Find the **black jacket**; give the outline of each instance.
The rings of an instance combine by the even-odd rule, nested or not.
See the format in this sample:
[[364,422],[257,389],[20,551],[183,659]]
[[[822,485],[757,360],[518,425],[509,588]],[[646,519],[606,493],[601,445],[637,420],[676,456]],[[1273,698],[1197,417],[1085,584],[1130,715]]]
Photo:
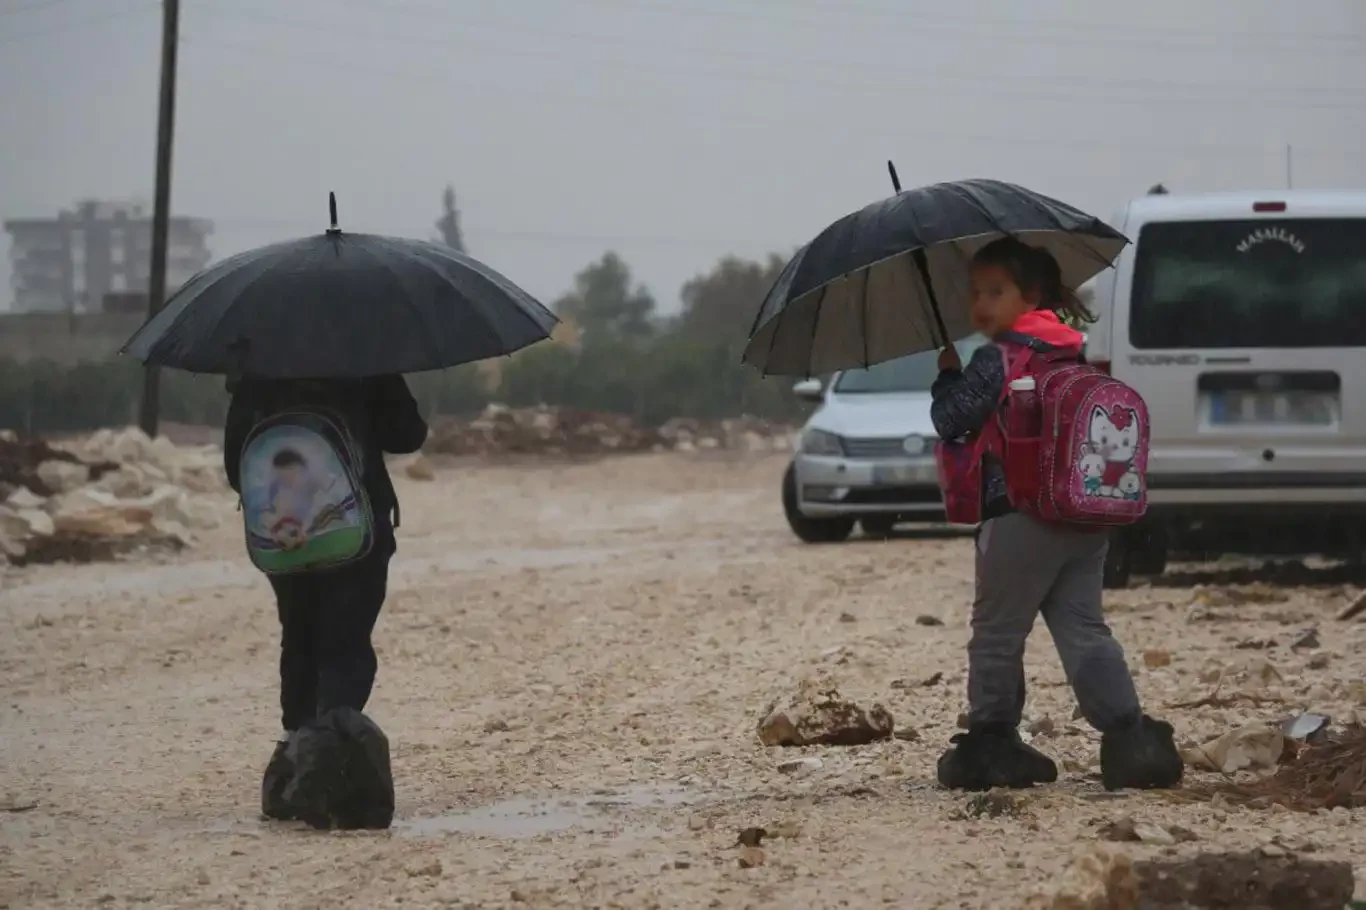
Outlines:
[[[938,435],[945,440],[959,439],[977,433],[992,416],[998,404],[1006,378],[1006,367],[1001,350],[996,344],[985,344],[976,349],[967,365],[961,370],[942,370],[932,386],[931,418]],[[1008,499],[1004,475],[994,457],[985,456],[983,467],[983,521],[1013,511]],[[1058,349],[1033,337],[1014,333],[1007,333],[996,341],[1020,343],[1042,353]]]
[[[366,430],[357,434],[357,442],[362,448],[363,473],[362,480],[371,503],[378,535],[390,539],[399,517],[397,498],[383,458],[384,453],[405,454],[416,452],[426,441],[428,428],[403,377],[395,375],[362,380],[328,382],[329,396],[347,401],[350,408],[364,408]],[[234,389],[225,424],[224,441],[224,465],[231,487],[240,494],[240,456],[247,436],[258,421],[273,410],[275,404],[289,388],[289,384],[281,381],[242,380]]]

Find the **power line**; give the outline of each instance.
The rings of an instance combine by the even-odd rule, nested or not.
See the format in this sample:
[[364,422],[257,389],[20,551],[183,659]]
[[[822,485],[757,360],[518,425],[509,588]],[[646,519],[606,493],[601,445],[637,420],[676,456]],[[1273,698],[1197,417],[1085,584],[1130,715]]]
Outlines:
[[[854,69],[867,70],[881,75],[917,80],[922,84],[930,84],[946,78],[1000,88],[1002,80],[985,76],[975,71],[950,71],[937,66],[930,72],[912,70],[892,65],[853,60],[801,58],[798,62],[784,55],[765,54],[757,50],[733,51],[718,48],[690,46],[685,51],[692,58],[700,54],[751,63],[760,62],[798,64],[805,69],[820,66],[844,72]],[[1244,95],[1259,92],[1258,103],[1263,104],[1267,92],[1301,93],[1315,98],[1341,90],[1327,86],[1251,86],[1245,83],[1214,85],[1199,85],[1179,82],[1125,81],[1087,77],[1086,87],[1145,89],[1155,85],[1180,91],[1181,97],[1169,99],[1134,99],[1146,103],[1159,100],[1178,103],[1189,101],[1189,93],[1195,91],[1224,90]],[[569,32],[444,16],[439,18],[452,24],[453,30],[466,31],[472,27],[530,35],[538,35],[562,42],[567,39],[605,45],[654,50],[679,50],[677,45],[577,32]],[[518,55],[540,58],[556,55],[541,49],[529,49],[522,46],[492,47],[483,41],[461,43],[433,37],[430,32],[405,34],[367,29],[355,31],[328,24],[335,33],[355,38],[376,38],[428,44],[439,47],[459,47],[463,50],[496,52],[499,56]],[[316,29],[316,23],[252,11],[252,18],[290,28]],[[642,64],[640,58],[624,61],[598,57],[596,61],[635,66]],[[1348,94],[1352,104],[1366,102],[1366,94]],[[885,80],[876,86],[861,84],[865,88],[886,88]],[[645,63],[658,62],[658,55],[652,53]],[[1069,85],[1054,88],[1066,91],[1075,88]],[[579,55],[570,55],[575,62],[583,58]],[[694,58],[688,59],[688,67],[694,67]],[[240,6],[230,12],[244,12]],[[366,0],[368,5],[382,0]],[[1298,98],[1295,107],[1304,106]]]
[[[834,80],[824,77],[812,84],[818,89],[843,88],[867,94],[883,94],[904,98],[905,90],[888,85],[888,75],[909,84],[933,85],[934,94],[978,97],[988,86],[991,96],[1060,103],[1078,103],[1209,107],[1243,104],[1259,108],[1276,107],[1331,110],[1358,109],[1366,102],[1366,95],[1352,95],[1351,99],[1335,103],[1298,98],[1273,98],[1263,94],[1248,98],[1246,86],[1227,86],[1241,93],[1243,97],[1211,98],[1191,97],[1197,87],[1168,84],[1183,91],[1182,96],[1122,96],[1111,93],[1080,93],[1059,87],[1036,90],[1013,88],[968,72],[951,72],[937,66],[932,72],[917,72],[898,67],[857,62],[803,59],[800,64],[805,69],[823,65],[833,72],[869,68],[885,75],[877,84]],[[427,34],[401,33],[373,29],[357,30],[252,11],[244,20],[265,23],[284,28],[307,30],[311,35],[328,32],[357,40],[397,42],[407,45],[419,44],[437,48],[496,54],[500,58],[519,56],[537,59],[558,58],[581,63],[584,55],[517,46],[494,46],[485,41],[456,42]],[[700,71],[727,78],[741,77],[754,81],[791,83],[791,78],[764,70],[741,73],[717,69]],[[592,62],[626,68],[660,68],[658,56],[625,60],[594,55]],[[711,48],[688,48],[689,55],[719,55]],[[760,54],[737,55],[747,62],[764,59]],[[627,42],[638,47],[660,49],[659,45],[640,42]],[[1312,98],[1322,97],[1322,90],[1306,88]],[[542,32],[563,41],[567,33]],[[689,63],[689,74],[699,73],[695,63]],[[961,87],[945,87],[945,80],[960,83]],[[243,10],[239,7],[215,12],[237,13]],[[1270,87],[1269,91],[1293,91],[1282,87]],[[792,63],[785,58],[767,58]],[[982,87],[977,90],[968,89],[967,85]]]
[[[254,56],[273,56],[293,64],[323,67],[334,73],[348,71],[429,87],[434,84],[469,86],[484,95],[524,97],[552,101],[558,106],[578,104],[600,109],[605,106],[638,110],[649,115],[666,115],[673,119],[686,117],[712,125],[721,123],[750,128],[791,128],[804,125],[810,119],[782,118],[759,112],[741,114],[683,106],[655,95],[649,97],[561,92],[541,87],[531,89],[484,81],[458,80],[430,71],[376,67],[335,56],[321,56],[292,49],[286,50],[216,38],[209,40],[197,35],[187,39],[196,47],[213,48]],[[1150,141],[1105,139],[1084,135],[1072,135],[1043,138],[1013,134],[977,134],[929,129],[908,119],[904,125],[892,126],[871,122],[840,126],[847,133],[918,142],[933,141],[952,143],[1008,143],[1012,146],[1034,146],[1059,149],[1082,147],[1159,150],[1186,153],[1196,150],[1218,150],[1228,155],[1282,159],[1283,139],[1269,135],[1261,148],[1250,142],[1205,142],[1155,143]]]
[[[466,225],[465,230],[473,238],[489,238],[600,246],[627,245],[635,246],[642,245],[684,248],[710,249],[715,247],[738,248],[749,246],[752,241],[746,240],[718,238],[715,234],[642,234],[633,229],[618,234],[570,232],[543,230],[482,228],[471,229]],[[259,228],[280,229],[292,235],[306,235],[320,230],[318,221],[302,218],[243,215],[210,218],[216,228],[220,226],[231,229]]]
[[[871,25],[904,29],[908,35],[924,31],[955,31],[980,35],[982,29],[1010,29],[1012,39],[1094,47],[1098,44],[1149,45],[1154,41],[1194,40],[1196,46],[1227,50],[1231,41],[1261,42],[1288,50],[1299,49],[1285,43],[1297,41],[1352,45],[1342,50],[1353,50],[1366,40],[1366,33],[1307,33],[1287,35],[1283,33],[1220,29],[1216,31],[1165,26],[1105,23],[1093,20],[983,17],[946,14],[941,10],[908,12],[905,2],[892,6],[868,6],[849,0],[821,5],[815,17],[801,15],[805,11],[786,8],[777,10],[766,0],[758,0],[764,9],[754,9],[754,0],[727,2],[725,9],[709,8],[695,1],[684,5],[656,0],[579,0],[581,5],[603,4],[633,11],[645,10],[686,19],[704,18],[754,21],[770,27],[776,22],[811,24],[826,32],[839,30],[843,23],[861,16]],[[385,6],[392,9],[447,13],[450,7],[441,4],[392,0],[363,0],[366,8]],[[1063,33],[1050,37],[1031,34],[1032,29]],[[359,8],[361,0],[348,0]]]
[[[971,16],[946,14],[938,3],[933,11],[908,10],[905,2],[869,5],[852,0],[819,3],[822,24],[827,25],[838,18],[855,14],[901,22],[909,29],[924,25],[932,27],[951,24],[971,28],[997,28],[1058,30],[1083,33],[1088,41],[1098,38],[1146,40],[1145,36],[1169,39],[1198,38],[1226,47],[1230,39],[1280,43],[1287,39],[1323,42],[1358,42],[1366,40],[1366,34],[1314,33],[1287,36],[1282,33],[1219,29],[1217,33],[1176,27],[1110,23],[1069,17],[1064,19],[1040,19],[1032,13],[1026,17]],[[651,8],[695,11],[695,6],[684,7],[657,0],[627,0],[632,5],[640,5]],[[734,7],[755,6],[754,0],[727,0],[728,11],[714,11],[727,16]],[[746,14],[762,18],[765,12],[753,8]]]
[[50,9],[68,0],[33,0],[27,4],[15,2],[11,5],[0,9],[0,16],[8,16],[31,12],[42,9]]
[[0,47],[27,42],[34,39],[67,34],[115,22],[129,21],[149,14],[155,10],[156,6],[140,5],[136,8],[114,11],[61,23],[55,28],[40,29],[16,34],[6,34],[0,41]]

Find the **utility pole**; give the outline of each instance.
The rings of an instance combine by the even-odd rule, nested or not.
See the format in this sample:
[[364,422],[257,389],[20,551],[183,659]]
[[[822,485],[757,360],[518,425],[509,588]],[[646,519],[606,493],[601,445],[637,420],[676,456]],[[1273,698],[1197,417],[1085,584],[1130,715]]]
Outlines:
[[1293,189],[1293,146],[1287,143],[1286,150],[1286,175],[1287,189]]
[[[148,295],[148,317],[155,316],[163,306],[166,294],[166,269],[168,238],[178,40],[179,0],[163,0],[163,25],[157,135],[155,190]],[[159,414],[159,368],[149,364],[145,369],[139,424],[147,436],[157,436]]]

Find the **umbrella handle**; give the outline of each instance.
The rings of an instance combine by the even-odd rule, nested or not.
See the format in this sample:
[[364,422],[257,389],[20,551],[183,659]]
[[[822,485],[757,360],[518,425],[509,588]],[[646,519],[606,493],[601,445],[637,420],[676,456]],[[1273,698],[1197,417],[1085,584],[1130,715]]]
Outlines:
[[935,325],[938,331],[941,346],[946,348],[951,344],[942,316],[930,273],[926,251],[921,248],[913,251],[912,256],[924,284]]
[[894,164],[891,160],[887,160],[887,166],[894,189],[896,193],[901,193],[901,185],[897,171]]

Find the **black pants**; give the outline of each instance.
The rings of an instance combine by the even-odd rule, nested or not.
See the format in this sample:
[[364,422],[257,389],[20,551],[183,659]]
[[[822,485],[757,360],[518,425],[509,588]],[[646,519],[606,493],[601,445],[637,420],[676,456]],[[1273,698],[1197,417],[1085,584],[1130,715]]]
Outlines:
[[272,577],[282,631],[280,664],[282,720],[284,729],[292,732],[334,707],[349,707],[361,712],[370,696],[377,669],[377,660],[370,638],[386,595],[388,564],[394,550],[392,538],[380,534],[370,555],[355,563],[325,573]]

